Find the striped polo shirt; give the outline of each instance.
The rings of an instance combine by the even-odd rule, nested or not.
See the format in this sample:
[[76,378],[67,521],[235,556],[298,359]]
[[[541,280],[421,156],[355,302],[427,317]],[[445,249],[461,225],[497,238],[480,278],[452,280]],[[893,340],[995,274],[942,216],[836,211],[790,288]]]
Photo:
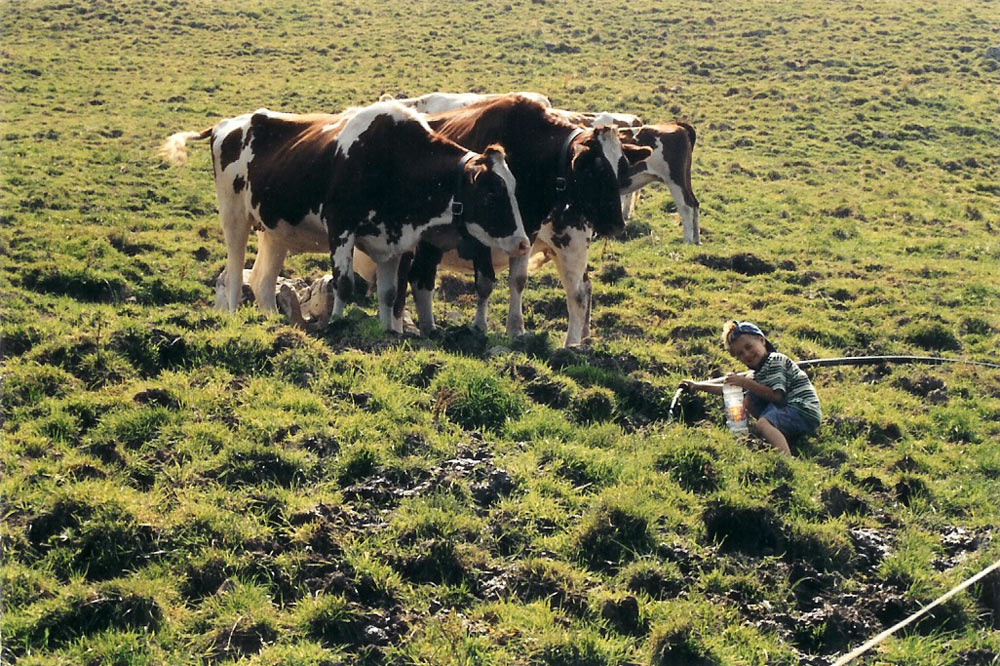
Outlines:
[[753,380],[774,390],[781,391],[785,394],[785,404],[794,407],[810,422],[818,425],[821,419],[821,412],[818,397],[814,387],[803,370],[799,368],[795,362],[785,355],[778,352],[771,352],[760,367],[754,371]]

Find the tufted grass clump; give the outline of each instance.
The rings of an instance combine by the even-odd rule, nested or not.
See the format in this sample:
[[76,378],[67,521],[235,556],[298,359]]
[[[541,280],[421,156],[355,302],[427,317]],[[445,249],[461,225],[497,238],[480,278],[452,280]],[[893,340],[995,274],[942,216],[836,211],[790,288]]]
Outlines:
[[961,349],[961,342],[953,329],[942,322],[929,321],[912,324],[904,329],[903,334],[907,341],[923,349],[931,351],[952,351]]
[[196,636],[197,646],[214,660],[227,660],[236,659],[258,653],[264,645],[275,641],[281,632],[277,611],[265,587],[237,580],[233,581],[216,595],[206,600],[201,608],[202,612],[192,618],[189,630]]
[[296,606],[292,620],[297,629],[307,636],[328,646],[342,645],[357,642],[360,637],[361,625],[363,618],[357,608],[342,596],[334,594],[322,594],[315,597],[301,600]]
[[90,580],[106,580],[145,564],[159,549],[162,533],[139,493],[126,492],[105,481],[80,481],[56,493],[28,519],[26,534],[35,556],[51,562],[55,572],[63,578],[78,573]]
[[586,423],[611,420],[616,411],[616,407],[614,394],[611,390],[601,387],[589,387],[582,390],[574,397],[571,407],[571,411],[576,421],[582,423]]
[[677,446],[672,446],[655,461],[656,468],[668,473],[679,485],[687,490],[699,493],[704,493],[716,490],[720,484],[719,474],[716,468],[714,452],[688,443],[684,443]]
[[488,368],[462,363],[448,367],[437,376],[431,386],[433,393],[438,404],[444,404],[443,411],[451,421],[468,430],[499,431],[508,421],[516,419],[523,413],[525,406],[523,397],[508,381],[499,377]]
[[32,406],[46,398],[64,396],[75,388],[79,383],[73,375],[59,367],[33,362],[17,361],[7,364],[2,386],[5,409],[24,406]]
[[79,638],[101,633],[110,629],[155,631],[163,624],[164,610],[147,584],[113,581],[94,586],[73,582],[61,589],[58,595],[28,606],[21,612],[6,612],[3,620],[6,648],[15,656],[29,650],[47,649],[64,646]]
[[520,561],[513,569],[509,586],[518,599],[527,602],[542,600],[556,608],[564,609],[579,616],[586,608],[586,578],[578,571],[563,562],[541,558],[531,558]]
[[612,484],[622,474],[617,463],[605,452],[570,444],[558,445],[545,443],[537,447],[539,465],[549,468],[559,477],[566,480],[579,489],[598,489]]
[[573,539],[573,546],[576,557],[593,569],[599,571],[615,570],[623,564],[649,551],[653,544],[648,517],[639,507],[616,500],[603,500],[600,504],[589,512],[582,520],[579,528]]
[[706,645],[704,639],[688,617],[681,616],[653,626],[648,642],[649,662],[652,666],[719,666],[723,663],[710,647]]
[[620,663],[624,653],[622,647],[613,643],[593,630],[581,630],[583,631],[550,634],[544,635],[530,655],[531,662],[540,666],[609,666]]

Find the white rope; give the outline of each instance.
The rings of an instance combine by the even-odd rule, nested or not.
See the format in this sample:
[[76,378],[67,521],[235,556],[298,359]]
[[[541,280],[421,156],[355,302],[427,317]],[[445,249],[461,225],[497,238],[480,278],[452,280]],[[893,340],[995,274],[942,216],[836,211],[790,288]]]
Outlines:
[[838,659],[830,666],[843,666],[873,647],[898,630],[925,614],[933,608],[949,599],[1000,567],[1000,558],[996,562],[939,597],[930,604],[907,618],[879,634],[854,650]]

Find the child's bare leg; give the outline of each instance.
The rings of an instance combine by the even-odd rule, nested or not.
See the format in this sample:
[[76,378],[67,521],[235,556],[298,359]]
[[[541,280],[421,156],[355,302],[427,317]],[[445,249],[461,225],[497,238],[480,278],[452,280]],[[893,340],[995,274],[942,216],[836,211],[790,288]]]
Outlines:
[[766,440],[770,445],[783,454],[791,456],[790,449],[786,437],[772,424],[764,417],[756,422],[756,427],[758,431]]

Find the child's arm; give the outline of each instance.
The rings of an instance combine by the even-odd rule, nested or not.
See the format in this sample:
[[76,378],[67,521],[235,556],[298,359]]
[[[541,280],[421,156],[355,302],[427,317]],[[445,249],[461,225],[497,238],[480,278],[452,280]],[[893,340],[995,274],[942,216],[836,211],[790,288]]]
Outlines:
[[784,403],[786,394],[782,391],[773,389],[750,378],[739,374],[730,374],[725,378],[724,383],[727,384],[740,386],[750,393],[766,401],[780,405]]
[[680,383],[681,388],[690,391],[701,391],[718,395],[722,395],[722,383],[709,381],[705,382],[697,382],[693,380],[685,380]]

